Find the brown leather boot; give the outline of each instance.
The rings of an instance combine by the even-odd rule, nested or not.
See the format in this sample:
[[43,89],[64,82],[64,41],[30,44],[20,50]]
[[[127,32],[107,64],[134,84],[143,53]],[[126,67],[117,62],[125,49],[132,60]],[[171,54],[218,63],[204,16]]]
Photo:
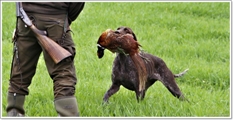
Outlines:
[[7,98],[8,104],[6,109],[7,113],[7,116],[10,117],[24,117],[25,112],[23,107],[25,99],[25,95],[22,95],[14,93],[8,93],[8,97]]
[[79,116],[77,101],[75,97],[62,97],[64,98],[56,99],[54,103],[55,104],[55,108],[59,115],[59,116],[63,117],[67,116],[65,117],[71,116],[69,117],[74,116]]

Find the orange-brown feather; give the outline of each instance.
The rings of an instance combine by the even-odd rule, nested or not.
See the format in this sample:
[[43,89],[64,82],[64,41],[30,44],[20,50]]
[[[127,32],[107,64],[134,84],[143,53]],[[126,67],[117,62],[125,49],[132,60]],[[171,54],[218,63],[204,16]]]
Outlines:
[[135,64],[136,68],[138,72],[139,82],[139,91],[141,91],[145,89],[145,82],[147,78],[147,72],[145,64],[142,58],[140,57],[139,52],[139,46],[141,46],[138,42],[134,40],[133,36],[129,34],[123,34],[125,35],[119,34],[115,34],[113,30],[107,29],[109,30],[104,31],[101,35],[97,43],[114,53],[115,52],[119,52],[119,53],[123,52],[118,49],[124,50],[123,51],[124,53],[129,54],[129,55]]

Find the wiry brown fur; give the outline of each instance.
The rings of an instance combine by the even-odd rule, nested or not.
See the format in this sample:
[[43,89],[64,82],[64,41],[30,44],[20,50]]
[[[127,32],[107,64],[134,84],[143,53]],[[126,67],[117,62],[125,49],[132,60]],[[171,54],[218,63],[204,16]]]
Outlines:
[[[108,91],[105,94],[103,99],[105,102],[108,101],[109,97],[114,94],[118,91],[121,85],[130,90],[135,91],[136,97],[138,101],[143,99],[148,88],[152,85],[158,80],[162,82],[173,95],[181,100],[187,100],[183,95],[180,90],[175,81],[174,77],[179,77],[185,74],[187,70],[179,74],[173,74],[166,65],[164,61],[157,57],[147,53],[139,51],[139,44],[137,40],[136,36],[130,28],[126,27],[120,27],[115,31],[111,30],[111,32],[112,38],[103,39],[101,36],[100,38],[97,43],[98,45],[98,49],[97,53],[99,58],[103,58],[105,48],[113,52],[117,52],[117,55],[115,59],[113,64],[112,77],[112,85]],[[103,44],[105,40],[109,40],[108,44]],[[106,32],[101,35],[105,36]]]
[[138,73],[139,81],[139,92],[140,92],[145,89],[145,83],[147,79],[147,72],[145,64],[139,54],[139,46],[140,46],[138,42],[134,40],[133,36],[129,34],[120,35],[120,34],[114,32],[113,30],[108,29],[102,33],[97,43],[98,44],[113,52],[123,53],[125,54],[129,54],[135,65]]

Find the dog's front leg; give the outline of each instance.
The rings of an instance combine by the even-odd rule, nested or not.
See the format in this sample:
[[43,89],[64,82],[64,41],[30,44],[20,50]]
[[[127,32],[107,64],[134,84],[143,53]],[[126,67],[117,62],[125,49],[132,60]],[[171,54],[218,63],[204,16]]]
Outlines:
[[144,99],[146,90],[141,90],[143,91],[135,91],[136,95],[137,102],[142,101]]
[[120,85],[119,84],[115,84],[113,83],[109,89],[105,94],[103,100],[104,102],[108,102],[109,97],[110,97],[114,94],[120,89]]

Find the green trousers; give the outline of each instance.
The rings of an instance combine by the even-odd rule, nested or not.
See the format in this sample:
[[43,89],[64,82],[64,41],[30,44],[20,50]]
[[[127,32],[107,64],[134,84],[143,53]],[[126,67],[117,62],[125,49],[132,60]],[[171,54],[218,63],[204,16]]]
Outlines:
[[[66,14],[60,15],[52,15],[32,14],[28,14],[29,18],[31,19],[33,23],[38,29],[47,31],[48,37],[52,39],[58,43],[72,54],[72,56],[65,59],[56,65],[48,53],[43,49],[31,30],[23,23],[21,19],[18,19],[17,26],[16,38],[14,41],[14,55],[12,63],[11,71],[10,82],[8,90],[9,93],[16,93],[22,95],[28,95],[29,91],[28,87],[31,85],[32,79],[36,72],[37,65],[40,54],[43,53],[44,58],[49,75],[53,81],[53,85],[54,91],[54,99],[58,99],[61,98],[74,96],[75,92],[76,84],[77,80],[75,68],[73,60],[75,56],[75,46],[71,35],[69,31],[69,27]],[[64,28],[68,30],[64,31]],[[44,72],[45,75],[48,72]],[[43,84],[40,85],[43,86]],[[45,91],[40,91],[43,92]]]

